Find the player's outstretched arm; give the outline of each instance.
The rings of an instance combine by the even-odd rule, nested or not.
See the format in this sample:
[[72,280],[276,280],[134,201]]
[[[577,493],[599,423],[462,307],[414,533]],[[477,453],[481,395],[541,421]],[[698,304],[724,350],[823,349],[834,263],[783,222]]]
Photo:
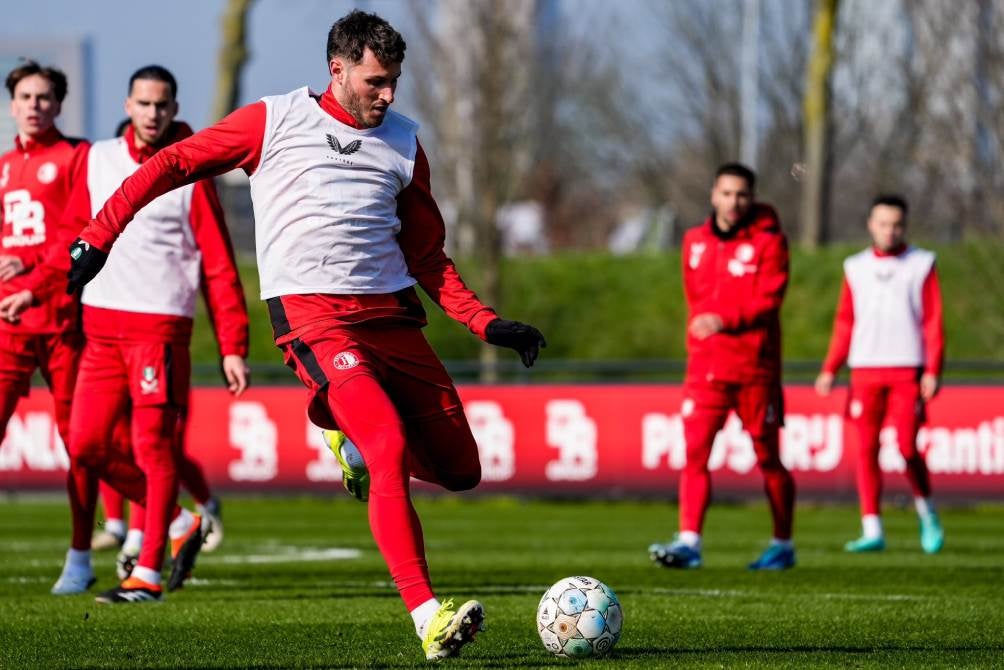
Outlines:
[[239,168],[249,173],[254,171],[260,159],[266,118],[264,102],[257,102],[239,109],[212,126],[203,130],[184,140],[163,149],[126,179],[82,232],[71,247],[70,293],[80,289],[97,274],[114,242],[137,212],[157,197],[176,188]]

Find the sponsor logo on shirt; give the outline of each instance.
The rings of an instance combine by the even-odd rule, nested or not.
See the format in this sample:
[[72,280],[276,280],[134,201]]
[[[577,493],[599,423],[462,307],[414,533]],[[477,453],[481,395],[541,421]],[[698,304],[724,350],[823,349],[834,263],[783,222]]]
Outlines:
[[353,140],[342,146],[338,138],[330,134],[326,134],[327,144],[337,154],[329,156],[336,162],[347,165],[353,165],[354,161],[344,157],[350,156],[358,152],[362,145],[362,139]]
[[4,221],[2,247],[6,248],[30,246],[44,243],[46,239],[45,210],[42,203],[31,199],[31,193],[25,189],[18,189],[4,194],[3,199]]
[[706,243],[694,243],[690,245],[690,250],[688,264],[691,269],[696,269],[699,265],[703,254],[706,248]]
[[140,380],[140,386],[141,394],[148,395],[156,393],[159,388],[159,381],[157,378],[156,371],[153,366],[147,366],[143,368],[142,377]]
[[747,274],[752,274],[756,272],[757,266],[751,263],[755,254],[755,250],[752,244],[745,243],[738,246],[736,249],[734,258],[730,259],[727,265],[728,272],[735,277],[741,277]]
[[336,369],[341,370],[346,370],[351,369],[359,365],[360,361],[357,355],[351,352],[345,351],[336,355],[333,359],[333,364]]
[[37,172],[37,178],[40,183],[45,184],[49,184],[56,180],[58,169],[55,163],[51,162],[46,162],[40,166]]

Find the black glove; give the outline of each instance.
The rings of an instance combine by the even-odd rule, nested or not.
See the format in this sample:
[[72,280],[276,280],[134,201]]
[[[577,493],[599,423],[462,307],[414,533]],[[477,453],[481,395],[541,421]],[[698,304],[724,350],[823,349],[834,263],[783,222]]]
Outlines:
[[538,357],[540,348],[546,347],[546,342],[542,334],[533,326],[516,321],[505,320],[500,318],[489,323],[486,329],[486,341],[494,345],[513,349],[518,352],[525,367],[530,368]]
[[73,294],[79,291],[98,274],[107,260],[108,254],[94,247],[78,237],[69,247],[69,251],[71,259],[71,267],[67,275],[68,279],[67,294]]

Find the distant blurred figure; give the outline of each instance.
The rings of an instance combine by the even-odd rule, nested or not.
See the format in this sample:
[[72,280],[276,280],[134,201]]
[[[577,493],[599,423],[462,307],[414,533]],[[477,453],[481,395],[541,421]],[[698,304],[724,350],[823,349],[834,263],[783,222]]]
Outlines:
[[679,532],[672,542],[650,546],[651,559],[669,568],[693,568],[701,566],[701,533],[710,498],[710,477],[708,463],[714,441],[731,411],[735,411],[752,440],[773,519],[773,539],[760,557],[748,566],[752,569],[786,569],[795,565],[792,529],[795,488],[793,478],[781,462],[779,452],[779,431],[783,423],[783,398],[781,384],[781,342],[779,313],[789,277],[789,257],[786,239],[774,208],[754,201],[755,173],[739,163],[728,163],[717,170],[711,194],[712,214],[703,224],[686,232],[682,248],[684,288],[689,310],[687,347],[689,354],[682,409],[688,460],[681,475],[679,494]]
[[902,197],[882,194],[873,201],[867,225],[874,245],[844,260],[845,277],[837,308],[829,351],[815,385],[820,396],[830,395],[835,375],[845,362],[851,367],[850,388],[847,411],[859,434],[858,472],[857,481],[862,517],[863,536],[846,544],[846,552],[881,551],[886,546],[879,512],[882,482],[879,460],[882,427],[888,422],[895,428],[899,451],[906,463],[906,475],[911,485],[920,522],[920,538],[923,551],[936,554],[943,546],[944,533],[932,502],[929,471],[915,444],[918,430],[925,417],[925,406],[938,392],[944,357],[942,305],[934,253],[908,245],[905,240],[908,205]]

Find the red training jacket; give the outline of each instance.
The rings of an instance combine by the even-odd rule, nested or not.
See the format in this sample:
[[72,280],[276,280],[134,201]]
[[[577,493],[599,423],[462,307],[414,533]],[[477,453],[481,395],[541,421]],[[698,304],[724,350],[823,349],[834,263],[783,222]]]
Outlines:
[[[23,143],[19,137],[15,139],[15,148],[0,157],[0,197],[3,203],[3,223],[0,238],[0,254],[18,256],[26,268],[22,274],[0,285],[0,298],[24,289],[34,290],[39,283],[50,280],[45,259],[56,254],[64,256],[79,229],[65,212],[73,186],[78,182],[86,184],[86,172],[89,143],[85,140],[65,137],[54,127],[38,137]],[[25,334],[53,333],[76,327],[77,300],[65,293],[66,279],[64,271],[60,277],[60,283],[47,299],[25,311],[18,323],[0,322],[0,330]]]
[[767,204],[755,203],[743,222],[728,234],[720,233],[712,217],[685,234],[682,249],[683,281],[689,311],[688,322],[701,313],[719,314],[724,324],[723,331],[700,341],[688,333],[687,342],[688,355],[687,382],[725,381],[730,382],[776,382],[780,380],[781,340],[779,313],[789,278],[789,256],[787,242],[775,210]]

